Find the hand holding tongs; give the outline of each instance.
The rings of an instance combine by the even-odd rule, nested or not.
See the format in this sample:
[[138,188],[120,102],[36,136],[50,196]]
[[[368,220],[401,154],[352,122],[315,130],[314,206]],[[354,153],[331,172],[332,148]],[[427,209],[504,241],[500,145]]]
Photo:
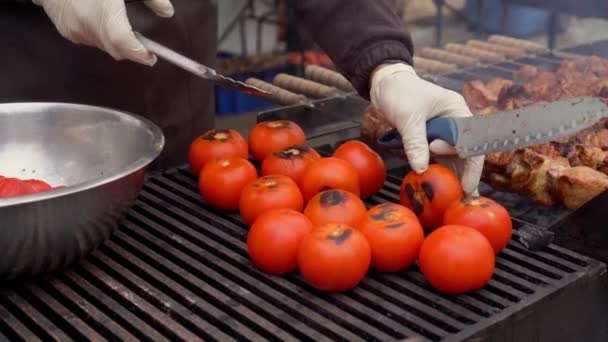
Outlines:
[[265,98],[269,98],[271,94],[257,87],[220,75],[214,70],[182,55],[160,44],[145,37],[138,32],[134,32],[135,35],[146,48],[151,52],[171,63],[204,79],[210,80],[221,85],[253,95]]

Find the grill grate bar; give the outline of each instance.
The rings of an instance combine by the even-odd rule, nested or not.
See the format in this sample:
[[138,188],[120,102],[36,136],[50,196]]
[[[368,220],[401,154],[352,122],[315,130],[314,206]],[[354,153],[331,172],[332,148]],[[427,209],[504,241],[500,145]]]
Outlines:
[[543,263],[551,266],[561,271],[561,273],[570,273],[574,272],[581,265],[577,265],[567,260],[561,259],[548,253],[541,252],[535,253],[528,251],[525,247],[518,243],[513,243],[510,247],[513,251],[531,258],[537,259]]
[[502,258],[521,265],[534,272],[556,280],[562,279],[566,274],[566,272],[560,270],[548,264],[541,263],[533,258],[517,252],[513,250],[509,247],[510,248],[505,248],[501,253],[500,257]]
[[96,255],[93,255],[81,264],[82,268],[79,270],[83,277],[92,278],[96,278],[103,290],[114,298],[119,304],[128,308],[132,312],[150,325],[167,339],[172,340],[198,340],[198,338],[187,331],[171,317],[167,316],[160,310],[150,304],[123,283],[116,279],[120,279],[120,275],[96,261]]
[[[388,303],[387,307],[395,306],[404,312],[396,314],[403,315],[407,320],[414,321],[419,317],[447,332],[456,332],[465,328],[466,324],[434,308],[421,308],[426,305],[419,302],[379,282],[371,277],[367,277],[360,285],[361,292],[365,291],[369,301],[375,301],[374,296],[382,299],[378,304],[384,302]],[[427,323],[423,321],[425,324],[417,324],[426,329],[432,331],[436,329],[432,326],[426,327]],[[407,316],[416,315],[411,318]],[[355,295],[362,295],[356,292]]]
[[0,303],[0,317],[2,318],[0,321],[0,340],[6,340],[35,341],[42,341],[38,336],[23,323],[8,309]]
[[51,295],[37,286],[26,286],[22,291],[23,296],[36,306],[44,308],[46,316],[52,316],[57,325],[67,333],[72,339],[85,339],[104,340],[106,339],[92,329],[78,317],[77,317]]
[[[138,260],[121,247],[125,242],[123,233],[117,233],[117,238],[113,242],[106,244],[102,251],[103,254],[97,256],[98,262],[115,270],[128,280],[129,286],[137,290],[140,295],[161,310],[169,314],[182,325],[198,335],[203,336],[205,340],[231,340],[232,338],[225,333],[229,332],[235,334],[233,326],[225,321],[221,321],[216,318],[229,316],[222,312],[208,302],[182,287],[176,282],[153,267]],[[250,329],[242,329],[246,335],[255,335]],[[241,323],[235,322],[230,322],[239,327]],[[183,295],[174,295],[175,292],[183,293]],[[132,244],[127,247],[134,247]]]
[[537,286],[541,285],[542,286],[547,285],[553,282],[554,280],[545,276],[541,274],[537,274],[531,275],[529,271],[522,266],[501,258],[496,258],[496,268],[504,271],[514,275],[521,279],[525,282],[533,284]]
[[372,271],[373,276],[366,284],[373,286],[378,286],[378,284],[382,284],[386,287],[393,289],[404,296],[432,308],[436,311],[449,316],[458,321],[468,325],[480,320],[485,316],[478,313],[479,309],[470,310],[471,306],[448,300],[437,293],[428,290],[422,286],[416,286],[411,282],[404,279],[402,274],[396,277],[383,274],[378,272]]
[[[128,340],[137,338],[112,319],[99,310],[92,304],[78,294],[58,278],[53,278],[41,284],[42,288],[61,303],[69,310],[104,337],[109,340],[116,339]],[[95,339],[89,335],[86,339]]]
[[15,291],[13,292],[7,292],[3,297],[7,300],[4,302],[0,302],[3,305],[8,309],[24,324],[43,340],[58,340],[63,341],[72,339],[67,334],[44,314],[39,311],[39,307],[34,306],[27,301],[17,292],[21,291]]
[[[482,316],[487,317],[491,316],[494,313],[498,312],[503,308],[497,308],[496,305],[491,305],[484,301],[478,299],[470,294],[466,294],[456,297],[443,294],[434,290],[420,272],[409,272],[404,275],[406,280],[440,296],[449,301],[462,306],[466,307],[470,310]],[[416,270],[417,266],[412,267],[412,271]],[[394,280],[399,280],[398,278]]]
[[[200,248],[196,256],[185,253],[186,248],[181,251],[175,249],[170,243],[148,233],[142,229],[135,230],[131,225],[124,230],[128,236],[121,236],[120,240],[134,247],[140,247],[138,241],[154,249],[154,252],[138,253],[138,257],[142,258],[156,268],[171,276],[192,290],[203,288],[207,291],[206,297],[212,300],[214,296],[219,296],[216,301],[220,299],[225,310],[234,309],[229,313],[234,317],[238,317],[239,321],[246,324],[258,334],[267,339],[277,338],[286,339],[293,339],[292,335],[284,332],[280,326],[282,322],[272,322],[264,317],[270,312],[279,312],[264,300],[256,297],[238,284],[233,282],[215,270],[201,263],[210,256]],[[292,333],[297,334],[299,338],[314,338],[294,329]],[[281,312],[278,316],[288,316]],[[183,247],[189,247],[186,242]]]
[[[205,229],[204,235],[190,228],[186,227],[181,223],[165,217],[165,215],[157,212],[146,212],[137,219],[146,220],[145,216],[150,214],[154,216],[156,220],[170,220],[171,225],[175,233],[186,240],[196,242],[197,245],[205,245],[211,250],[215,249],[219,251],[223,247],[206,236],[211,236],[220,243],[224,245],[229,252],[223,253],[222,257],[225,262],[229,262],[234,261],[235,266],[229,265],[223,268],[232,269],[235,267],[243,267],[243,263],[247,263],[247,271],[251,270],[255,278],[259,278],[262,274],[251,266],[248,260],[244,242],[244,234],[237,239],[227,234],[225,229],[220,230],[218,226],[203,222],[194,217],[189,217],[190,213],[183,212],[179,209],[169,209],[181,217],[185,217],[191,222],[201,229]],[[271,295],[272,300],[277,300],[281,303],[285,303],[289,307],[295,307],[302,306],[289,297],[297,297],[293,294],[298,293],[298,289],[295,288],[285,294],[280,292],[287,292],[281,288],[276,289],[278,284],[260,284],[258,279],[251,279],[248,274],[242,282],[248,285],[255,284],[252,290],[263,290],[265,296]],[[323,317],[316,313],[318,307],[311,310],[301,307],[294,313],[302,312],[305,313],[305,317],[317,319],[323,323]],[[320,325],[333,329],[337,329],[337,336],[348,336],[350,333],[335,325],[325,322]],[[352,327],[360,327],[363,322],[353,322]],[[335,313],[339,317],[348,317],[347,313],[340,313]],[[142,199],[146,200],[153,197],[146,194]],[[379,336],[388,338],[390,336],[385,336],[378,330]],[[376,330],[369,325],[365,330]],[[358,339],[356,334],[350,338]],[[200,205],[196,210],[201,210]],[[159,189],[159,193],[165,191]],[[154,229],[152,223],[150,229]],[[151,185],[150,188],[157,186]]]
[[87,274],[78,265],[74,270],[70,270],[59,276],[61,280],[80,294],[93,304],[97,309],[102,311],[134,335],[140,340],[149,341],[159,341],[167,339],[146,322],[138,317],[124,306],[120,304],[100,289],[92,285],[90,281],[101,283],[101,281],[91,277],[84,277],[80,274]]

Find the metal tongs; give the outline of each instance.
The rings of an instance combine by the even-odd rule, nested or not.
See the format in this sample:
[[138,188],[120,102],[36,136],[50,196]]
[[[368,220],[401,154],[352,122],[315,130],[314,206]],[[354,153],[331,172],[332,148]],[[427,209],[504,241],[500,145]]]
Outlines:
[[134,32],[136,36],[147,49],[161,58],[187,71],[204,79],[212,81],[223,86],[247,93],[256,96],[264,98],[270,98],[271,94],[270,93],[259,88],[233,79],[219,74],[213,69],[188,58],[150,39],[145,37],[138,32]]

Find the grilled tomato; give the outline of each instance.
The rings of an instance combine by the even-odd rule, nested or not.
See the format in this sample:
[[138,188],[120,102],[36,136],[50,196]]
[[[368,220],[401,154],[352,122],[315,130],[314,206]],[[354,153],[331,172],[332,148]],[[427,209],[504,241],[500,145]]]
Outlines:
[[447,168],[438,164],[432,164],[424,173],[418,174],[413,171],[409,172],[403,180],[400,191],[401,204],[411,209],[418,217],[423,227],[430,230],[438,227],[442,224],[445,211],[451,204],[459,200],[463,197],[463,190],[459,181],[455,174]]
[[344,291],[354,288],[365,276],[370,267],[371,255],[371,248],[363,234],[354,228],[340,223],[328,223],[317,227],[304,238],[300,246],[298,254],[298,263],[302,276],[308,284],[319,290],[335,292]]
[[307,167],[312,163],[320,159],[320,155],[312,148],[302,145],[293,145],[280,151],[275,152],[265,158],[262,164],[261,171],[262,175],[267,175],[278,174],[285,175],[289,177],[299,184],[302,176]]
[[245,223],[251,226],[259,215],[269,210],[282,208],[291,209],[298,211],[302,211],[304,205],[302,195],[296,183],[289,177],[282,175],[269,175],[257,179],[247,184],[242,190],[239,207],[241,216]]
[[257,161],[262,162],[269,155],[293,145],[302,145],[306,143],[306,138],[305,134],[299,125],[292,121],[286,120],[279,120],[275,121],[259,122],[249,133],[249,146],[250,152]]
[[21,180],[14,178],[4,178],[0,180],[0,198],[6,198],[20,196],[28,194],[32,192],[30,187]]
[[409,209],[401,205],[393,203],[383,203],[373,207],[368,211],[359,225],[359,229],[366,237],[371,246],[372,254],[372,267],[383,272],[394,272],[402,270],[410,266],[417,259],[420,248],[424,240],[424,231],[415,214]]
[[275,209],[264,212],[257,218],[249,231],[247,240],[248,252],[254,265],[265,272],[273,274],[281,274],[295,271],[297,268],[298,249],[303,238],[312,231],[313,227],[309,219],[303,214],[297,211],[290,209]]
[[334,157],[348,161],[354,167],[358,174],[359,178],[360,194],[362,198],[367,198],[377,193],[382,187],[386,179],[386,170],[384,162],[380,156],[364,143],[356,140],[352,140],[343,144],[337,148],[332,157]]
[[357,228],[365,215],[366,211],[366,207],[360,198],[349,192],[337,189],[332,189],[321,192],[314,196],[308,203],[305,208],[304,213],[312,222],[315,226],[330,222],[342,223],[352,227]]
[[445,225],[431,232],[422,245],[419,256],[419,264],[421,272],[433,287],[442,292],[455,295],[461,294],[479,289],[487,284],[492,276],[495,266],[495,255],[492,246],[484,236],[474,228],[456,225]]
[[37,193],[49,191],[53,189],[49,184],[41,180],[35,179],[26,179],[28,180],[23,180],[23,183],[30,188],[32,193]]
[[194,174],[198,177],[205,164],[211,160],[218,159],[225,159],[234,157],[238,157],[248,159],[248,148],[247,143],[243,137],[235,130],[216,129],[212,129],[197,137],[190,145],[188,158],[190,166]]
[[217,159],[209,161],[201,171],[199,179],[199,188],[201,196],[213,207],[223,210],[232,211],[239,209],[239,204],[240,194],[243,188],[250,182],[257,178],[257,171],[251,162],[242,158],[229,158],[227,159]]
[[312,163],[304,172],[301,179],[300,186],[306,203],[315,195],[322,191],[330,189],[341,189],[352,193],[360,197],[359,177],[356,170],[351,164],[344,160],[332,157],[327,158],[322,158]]
[[510,215],[506,209],[495,201],[485,197],[467,197],[459,201],[455,202],[446,210],[443,223],[447,225],[462,225],[474,228],[481,232],[488,240],[494,249],[495,253],[499,253],[509,242],[512,236],[512,221]]

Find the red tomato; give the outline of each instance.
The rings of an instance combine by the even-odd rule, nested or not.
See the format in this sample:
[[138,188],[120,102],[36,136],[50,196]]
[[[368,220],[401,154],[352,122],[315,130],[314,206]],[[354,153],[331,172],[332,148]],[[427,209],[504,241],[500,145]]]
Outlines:
[[509,242],[512,236],[512,221],[509,212],[502,206],[496,202],[486,197],[467,197],[462,200],[455,202],[447,209],[444,215],[444,224],[449,225],[462,225],[474,228],[481,232],[489,241],[496,253],[500,252]]
[[311,232],[313,228],[312,224],[308,218],[300,212],[290,209],[274,209],[262,213],[255,221],[249,230],[247,242],[248,252],[254,265],[265,272],[273,274],[281,274],[295,271],[298,267],[297,263],[298,251],[301,242],[304,237]]
[[369,269],[371,258],[371,247],[362,233],[352,227],[337,223],[328,223],[317,227],[303,239],[298,252],[298,264],[303,278],[313,287],[319,290],[337,292],[352,289],[364,278]]
[[307,203],[304,213],[312,222],[316,226],[329,222],[342,223],[352,227],[357,228],[364,217],[366,213],[366,207],[360,198],[353,194],[343,190],[335,189],[320,192]]
[[16,178],[5,178],[0,181],[0,198],[6,198],[20,196],[25,195],[30,193],[30,188],[22,181]]
[[286,120],[279,120],[277,121],[268,121],[259,123],[249,132],[249,146],[250,152],[257,161],[262,162],[269,155],[293,145],[302,145],[306,143],[306,138],[305,134],[299,125],[292,121]]
[[460,182],[454,173],[444,166],[437,164],[432,164],[424,173],[419,175],[412,171],[407,174],[403,180],[401,187],[400,194],[401,204],[413,210],[418,217],[421,223],[425,229],[433,229],[439,227],[442,223],[445,210],[454,202],[460,200],[463,196],[463,191]]
[[372,267],[385,272],[394,272],[402,270],[414,263],[418,256],[419,251],[424,239],[424,231],[415,214],[407,208],[401,205],[393,203],[384,203],[375,206],[368,211],[359,226],[360,231],[365,235],[372,249]]
[[478,231],[470,227],[454,225],[445,225],[432,232],[423,243],[419,255],[419,263],[421,271],[430,284],[439,291],[456,295],[479,289],[484,286],[491,279],[495,266],[495,256],[493,248],[485,237]]
[[200,174],[199,181],[199,188],[201,196],[213,207],[218,209],[230,211],[239,209],[239,200],[242,189],[250,182],[257,178],[257,171],[253,165],[248,160],[241,158],[231,158],[227,159],[220,159],[209,161],[205,166]]
[[313,149],[303,145],[293,145],[283,150],[275,152],[265,158],[262,164],[261,171],[262,175],[282,174],[288,176],[298,184],[299,184],[302,176],[307,167],[315,161],[321,158],[319,154]]
[[30,188],[32,193],[36,193],[45,192],[49,191],[53,189],[50,185],[43,181],[35,179],[29,179],[27,180],[23,180],[23,182],[26,186]]
[[332,157],[327,158],[322,158],[312,163],[305,171],[301,179],[300,186],[306,202],[310,201],[312,197],[322,191],[330,189],[341,189],[352,193],[360,197],[359,177],[356,170],[351,164],[344,160]]
[[351,140],[339,146],[334,153],[333,157],[345,160],[353,166],[357,172],[359,177],[360,190],[362,198],[367,198],[377,193],[382,187],[386,179],[386,170],[384,162],[381,157],[364,143],[356,140]]
[[302,195],[297,185],[291,178],[281,175],[271,175],[269,176],[264,176],[247,184],[242,191],[239,206],[241,216],[244,222],[251,226],[259,215],[271,209],[292,209],[298,211],[302,211],[303,207],[303,200]]
[[212,129],[197,137],[190,146],[188,158],[190,166],[194,174],[198,176],[207,162],[217,159],[226,159],[234,157],[248,159],[248,148],[247,143],[243,137],[235,130],[217,129]]

